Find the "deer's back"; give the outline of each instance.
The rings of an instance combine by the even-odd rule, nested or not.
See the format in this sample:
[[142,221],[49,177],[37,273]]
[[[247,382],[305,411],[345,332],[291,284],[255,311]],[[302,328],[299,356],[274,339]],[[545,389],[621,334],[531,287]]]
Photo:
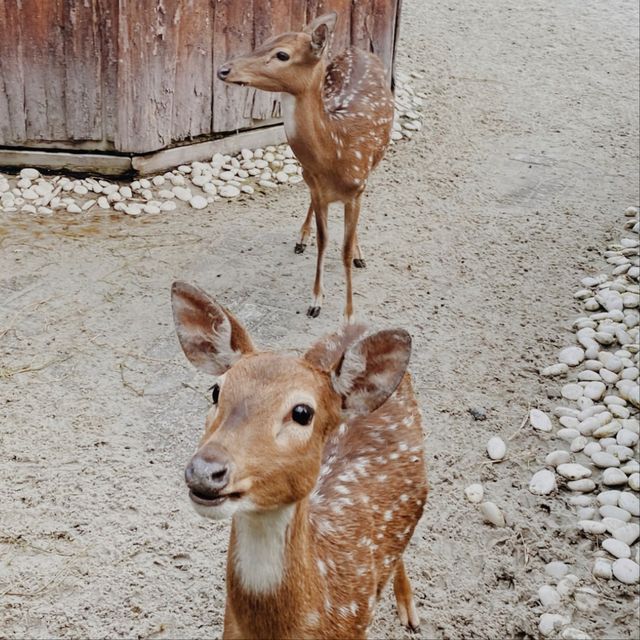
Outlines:
[[412,389],[410,377],[407,373],[400,386],[384,405],[368,416],[341,425],[326,445],[319,481],[311,497],[311,517],[317,531],[317,553],[334,585],[335,593],[342,594],[340,602],[334,603],[336,608],[349,607],[355,599],[353,589],[366,592],[370,610],[409,541],[423,510],[427,492],[420,413]]

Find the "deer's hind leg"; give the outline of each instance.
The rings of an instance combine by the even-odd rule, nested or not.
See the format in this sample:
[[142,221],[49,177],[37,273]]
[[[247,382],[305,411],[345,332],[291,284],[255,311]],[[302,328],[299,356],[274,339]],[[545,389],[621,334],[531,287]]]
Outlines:
[[354,251],[353,266],[356,268],[366,268],[366,262],[362,253],[361,248],[359,244],[357,232],[356,233],[354,243]]
[[402,625],[414,632],[419,630],[420,620],[414,602],[412,588],[406,573],[402,557],[396,565],[394,580],[393,586],[397,604],[398,614]]
[[300,236],[299,240],[296,244],[294,250],[296,254],[302,254],[305,250],[307,245],[307,241],[309,236],[311,232],[311,226],[313,219],[314,211],[313,204],[312,202],[309,206],[307,214],[305,219],[301,227],[300,232]]

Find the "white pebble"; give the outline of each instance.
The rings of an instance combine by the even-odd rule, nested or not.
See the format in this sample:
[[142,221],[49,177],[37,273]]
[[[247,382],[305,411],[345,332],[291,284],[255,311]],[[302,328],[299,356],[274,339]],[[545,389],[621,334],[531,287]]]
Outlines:
[[506,445],[502,439],[497,436],[493,436],[488,442],[486,448],[487,452],[489,456],[492,460],[502,460],[506,453]]
[[608,468],[603,471],[602,477],[602,481],[605,485],[609,486],[613,486],[622,485],[627,483],[627,478],[625,474],[620,469],[616,468]]
[[603,558],[596,558],[592,571],[593,575],[600,578],[606,579],[610,579],[612,576],[612,563],[607,560]]
[[583,391],[583,395],[594,400],[598,400],[603,397],[606,390],[606,386],[603,382],[596,381],[586,383]]
[[570,455],[567,451],[561,450],[557,450],[548,454],[545,458],[545,464],[549,466],[556,467],[561,464],[569,463],[570,459]]
[[195,209],[203,209],[208,205],[207,199],[202,196],[197,195],[193,197],[189,200],[190,206]]
[[629,487],[635,491],[639,491],[640,489],[640,473],[636,472],[636,473],[631,474],[628,479],[628,483]]
[[568,566],[566,563],[559,561],[553,561],[545,564],[545,573],[550,576],[557,580],[564,578],[568,574],[569,570]]
[[612,569],[613,575],[621,582],[625,584],[637,584],[640,580],[640,566],[632,560],[628,559],[619,559],[613,562]]
[[542,605],[546,608],[555,608],[559,606],[561,602],[561,598],[556,589],[549,585],[542,585],[538,590],[538,597]]
[[601,505],[617,505],[620,496],[622,492],[618,490],[608,490],[599,493],[597,497],[598,503]]
[[580,385],[574,383],[570,383],[563,386],[561,390],[561,395],[565,398],[569,400],[576,400],[583,395],[583,387]]
[[564,363],[556,363],[558,364],[551,365],[542,369],[540,372],[541,375],[547,377],[555,377],[567,374],[569,369],[568,365]]
[[482,485],[478,483],[474,483],[466,487],[464,491],[466,498],[472,503],[479,503],[483,500],[484,493]]
[[557,487],[556,479],[554,473],[546,469],[542,469],[535,473],[531,479],[529,485],[529,491],[535,495],[547,495],[553,492]]
[[631,554],[629,546],[625,543],[621,541],[614,538],[606,538],[602,543],[602,548],[612,555],[617,558],[629,558]]
[[480,510],[483,516],[485,521],[494,525],[498,527],[505,527],[505,522],[504,517],[500,509],[492,502],[485,502],[480,505]]
[[591,458],[593,463],[598,467],[602,468],[615,467],[620,467],[620,461],[614,456],[609,453],[601,451],[599,451],[592,454]]
[[227,198],[231,198],[236,197],[240,195],[240,190],[238,187],[231,185],[225,185],[220,187],[219,194],[223,197]]
[[625,492],[620,493],[618,500],[618,506],[628,512],[633,516],[640,517],[640,497],[635,495],[630,492]]
[[567,482],[567,487],[573,491],[588,492],[595,490],[596,486],[595,482],[587,477],[583,479],[575,480]]
[[588,520],[581,520],[577,523],[579,527],[583,532],[596,535],[603,534],[607,530],[605,526],[602,522],[598,521]]
[[550,418],[543,412],[535,408],[530,410],[530,414],[529,418],[533,428],[541,431],[548,432],[552,431],[552,424]]
[[599,511],[600,515],[604,518],[614,518],[619,520],[623,522],[628,522],[631,518],[630,513],[623,509],[617,506],[613,505],[606,504],[599,507]]
[[592,475],[592,471],[582,465],[575,463],[567,463],[561,464],[557,467],[557,472],[564,477],[573,480],[577,480],[590,477]]
[[628,522],[613,531],[612,536],[616,539],[630,546],[637,540],[640,535],[640,526],[635,523]]
[[33,168],[25,168],[20,171],[20,177],[24,179],[30,180],[34,180],[38,178],[40,174],[38,170]]
[[173,192],[178,199],[185,202],[189,202],[193,196],[191,190],[187,188],[180,186],[174,186],[172,189]]
[[576,366],[582,362],[585,358],[585,353],[583,349],[577,346],[570,346],[560,351],[558,358],[559,361],[570,366]]
[[540,617],[538,626],[540,634],[545,637],[556,635],[556,630],[570,622],[570,618],[559,614],[543,613]]

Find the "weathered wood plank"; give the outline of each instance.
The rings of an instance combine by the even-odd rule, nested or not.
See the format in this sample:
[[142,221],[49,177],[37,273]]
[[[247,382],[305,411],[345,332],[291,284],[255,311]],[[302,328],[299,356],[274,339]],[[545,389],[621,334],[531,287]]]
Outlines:
[[174,19],[176,33],[175,42],[176,50],[171,59],[176,61],[173,70],[174,93],[171,136],[173,141],[182,141],[211,132],[213,94],[212,48],[213,34],[213,8],[211,3],[200,0],[182,0],[177,7]]
[[49,152],[45,151],[0,149],[0,167],[37,167],[55,171],[65,171],[79,173],[94,173],[108,175],[122,175],[132,171],[132,163],[130,157],[103,154],[81,153]]
[[64,93],[65,76],[64,63],[65,29],[63,0],[50,0],[46,3],[39,0],[23,0],[17,16],[20,26],[19,31],[23,47],[23,56],[25,116],[25,139],[33,141],[42,140],[64,140],[66,136]]
[[133,170],[142,175],[157,173],[167,170],[177,165],[197,161],[208,161],[215,153],[228,154],[235,154],[243,148],[255,148],[279,144],[287,141],[283,125],[250,130],[216,140],[177,147],[160,151],[144,156],[133,156],[132,161]]
[[132,152],[145,152],[155,150],[171,144],[171,135],[174,94],[173,76],[166,71],[175,67],[175,29],[174,20],[176,3],[159,0],[139,0],[135,3],[120,3],[119,30],[119,63],[117,83],[118,116],[115,146],[119,151]]
[[0,144],[6,145],[13,144],[20,144],[26,137],[23,80],[24,75],[22,63],[22,40],[20,36],[17,4],[11,0],[0,0],[0,24],[2,28],[3,35],[0,39]]
[[101,45],[101,62],[100,75],[102,90],[102,135],[103,143],[113,144],[116,136],[118,103],[117,96],[118,44],[118,38],[113,36],[119,32],[119,0],[98,0],[96,17],[99,27]]
[[97,23],[98,7],[98,0],[88,0],[81,2],[64,3],[62,20],[64,26],[64,81],[63,94],[65,139],[78,140],[102,140],[102,119],[103,87],[101,74],[102,64],[102,50],[101,41],[109,34],[101,34]]
[[213,38],[213,131],[222,132],[248,128],[252,121],[245,115],[246,111],[245,105],[252,105],[252,90],[224,84],[214,76],[218,67],[230,58],[251,51],[253,47],[253,3],[234,0],[217,0],[215,4]]

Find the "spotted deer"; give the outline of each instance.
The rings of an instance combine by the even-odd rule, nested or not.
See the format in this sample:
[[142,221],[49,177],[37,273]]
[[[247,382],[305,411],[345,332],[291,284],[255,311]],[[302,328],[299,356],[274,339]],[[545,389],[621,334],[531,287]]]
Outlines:
[[295,248],[296,253],[304,252],[315,212],[317,243],[317,260],[312,303],[306,314],[314,318],[319,315],[323,299],[323,267],[328,235],[328,205],[334,202],[344,203],[344,233],[342,256],[346,279],[346,295],[345,318],[351,322],[353,315],[353,302],[351,266],[364,267],[365,263],[357,238],[357,229],[362,197],[370,172],[379,164],[390,141],[394,111],[393,99],[381,60],[371,53],[350,47],[327,62],[326,50],[338,16],[333,12],[317,18],[301,32],[286,33],[270,39],[251,53],[227,62],[217,70],[218,77],[226,82],[273,92],[281,92],[285,131],[289,144],[303,168],[303,175],[311,193],[311,202]]
[[211,389],[213,405],[207,415],[203,436],[185,471],[191,504],[201,516],[215,520],[232,518],[227,564],[227,593],[223,638],[364,638],[378,598],[391,575],[401,623],[415,631],[420,623],[402,556],[424,509],[427,493],[421,420],[407,367],[412,346],[409,334],[397,328],[368,334],[363,325],[353,323],[317,342],[303,355],[257,351],[239,320],[200,289],[177,281],[172,288],[173,314],[179,341],[187,358],[198,368],[217,377]]

